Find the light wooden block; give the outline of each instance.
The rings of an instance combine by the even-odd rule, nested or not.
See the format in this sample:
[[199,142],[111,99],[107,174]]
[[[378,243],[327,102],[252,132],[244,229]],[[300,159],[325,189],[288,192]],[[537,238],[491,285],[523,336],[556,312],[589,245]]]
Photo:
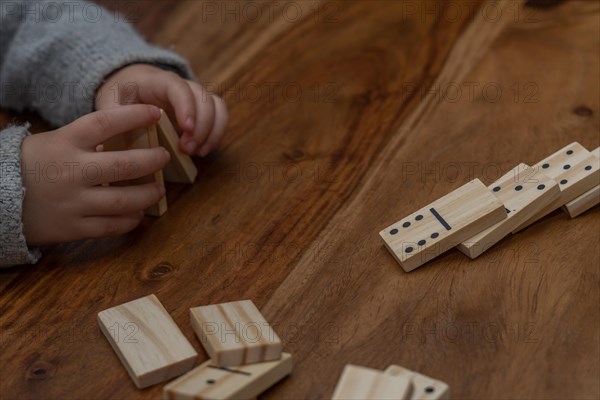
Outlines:
[[261,314],[251,300],[240,301],[192,308],[190,310],[190,316],[193,328],[204,347],[216,366],[224,367],[255,363],[280,359],[282,352],[281,340]]
[[[116,136],[104,143],[104,151],[120,151],[132,149],[143,149],[159,146],[158,136],[156,126],[154,125],[147,128],[140,129]],[[128,185],[135,185],[155,182],[164,185],[163,171],[160,170],[152,175],[136,179],[127,180],[111,183],[111,185],[119,186]],[[167,210],[167,200],[164,196],[157,204],[145,210],[146,215],[155,216],[162,216]],[[116,172],[122,173],[121,170]]]
[[505,219],[507,215],[503,205],[487,188],[479,179],[475,179],[434,202],[383,230],[380,233],[388,249],[406,272],[411,271],[485,229]]
[[214,400],[237,399],[251,399],[263,392],[292,372],[292,356],[287,353],[282,353],[282,357],[278,360],[229,368],[216,366],[209,360],[191,371],[163,387],[163,395],[165,400],[190,400],[195,399]]
[[559,184],[559,188],[561,192],[559,197],[529,219],[513,230],[514,234],[583,194],[594,187],[600,185],[600,160],[578,143],[574,142],[541,161],[536,166],[543,174],[552,178]]
[[560,189],[555,181],[539,172],[537,168],[532,168],[524,164],[520,164],[489,186],[488,190],[496,196],[506,209],[507,213],[507,218],[486,229],[456,246],[461,252],[473,259],[477,257],[510,233],[514,229],[560,196]]
[[445,400],[449,399],[449,386],[445,383],[396,365],[390,365],[384,372],[396,377],[403,377],[409,380],[412,384],[412,393],[409,399],[412,400]]
[[367,400],[371,399],[376,400],[410,399],[413,387],[411,381],[405,377],[401,376],[396,376],[372,369],[348,364],[345,366],[344,370],[336,386],[332,399],[335,400]]
[[[574,218],[578,216],[600,203],[600,186],[599,184],[582,195],[569,202],[563,207],[564,211],[569,214],[570,218]],[[599,147],[592,151],[592,154],[600,160],[600,147]]]
[[158,140],[161,146],[167,149],[171,157],[169,163],[164,169],[165,180],[169,182],[186,183],[193,183],[197,176],[198,171],[190,157],[182,152],[179,147],[179,136],[170,121],[164,110],[161,110],[161,117],[158,123]]
[[194,366],[197,358],[197,353],[154,294],[103,311],[98,314],[98,322],[101,330],[109,342],[138,388],[144,388],[171,379],[188,371]]

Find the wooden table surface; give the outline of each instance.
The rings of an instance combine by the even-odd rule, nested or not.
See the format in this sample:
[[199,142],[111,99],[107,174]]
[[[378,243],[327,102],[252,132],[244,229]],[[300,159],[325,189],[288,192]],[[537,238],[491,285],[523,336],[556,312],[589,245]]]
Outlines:
[[243,299],[254,301],[282,338],[295,363],[293,375],[263,394],[269,399],[328,399],[346,362],[381,369],[395,363],[450,383],[453,397],[507,399],[600,398],[600,213],[598,207],[573,220],[558,210],[519,234],[511,236],[474,261],[453,250],[411,273],[404,273],[384,247],[377,231],[476,177],[488,184],[520,162],[534,163],[574,140],[591,149],[600,145],[600,9],[598,1],[532,1],[522,9],[516,1],[329,1],[267,2],[129,2],[128,15],[151,42],[173,47],[190,60],[201,82],[224,96],[232,116],[228,134],[218,153],[197,162],[201,174],[194,186],[169,186],[169,212],[161,219],[147,219],[140,228],[126,236],[50,247],[39,264],[1,271],[0,398],[99,399],[159,398],[161,385],[138,391],[96,325],[98,311],[155,292],[196,349],[202,349],[189,324],[189,307]]

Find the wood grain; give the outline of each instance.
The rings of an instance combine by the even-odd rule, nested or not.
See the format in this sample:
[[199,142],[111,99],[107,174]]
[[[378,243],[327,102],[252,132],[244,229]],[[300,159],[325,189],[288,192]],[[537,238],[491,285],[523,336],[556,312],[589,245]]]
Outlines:
[[195,364],[198,354],[183,335],[155,295],[150,295],[101,311],[98,315],[98,323],[101,330],[138,388],[143,388],[170,380],[192,369]]
[[[146,221],[139,229],[122,237],[48,247],[43,260],[3,286],[0,298],[0,392],[3,398],[160,398],[160,387],[137,391],[95,325],[96,312],[155,292],[196,349],[200,347],[187,320],[189,307],[250,298],[281,336],[284,350],[294,355],[294,374],[264,393],[264,398],[329,398],[345,364],[352,363],[382,370],[394,363],[448,383],[458,398],[599,398],[600,389],[599,233],[598,207],[572,220],[558,210],[517,235],[511,235],[474,261],[454,250],[406,275],[381,244],[377,231],[398,215],[406,215],[475,177],[489,185],[520,162],[531,165],[574,140],[591,150],[600,144],[599,9],[597,2],[565,1],[551,7],[514,9],[514,2],[428,1],[390,1],[308,2],[310,13],[300,18],[227,18],[207,16],[200,1],[143,2],[135,22],[151,41],[173,47],[191,59],[199,79],[223,95],[231,111],[231,127],[218,153],[196,163],[200,175],[193,186],[168,186],[169,213],[160,219]],[[501,18],[492,17],[498,4],[505,7]],[[463,10],[453,19],[452,4]]]
[[246,364],[260,363],[266,361],[277,360],[281,359],[282,347],[281,340],[256,307],[250,300],[232,302],[190,308],[190,321],[197,336],[211,360],[214,366],[223,367],[238,366]]

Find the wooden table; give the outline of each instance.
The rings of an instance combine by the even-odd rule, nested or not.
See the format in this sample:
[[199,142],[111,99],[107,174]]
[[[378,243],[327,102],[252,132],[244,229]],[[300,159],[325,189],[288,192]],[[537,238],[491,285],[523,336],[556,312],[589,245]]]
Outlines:
[[127,236],[50,247],[39,264],[0,272],[1,398],[159,398],[161,385],[138,392],[97,327],[96,314],[103,309],[155,292],[195,347],[201,349],[189,323],[188,309],[193,306],[251,298],[275,327],[295,361],[293,375],[263,395],[272,399],[328,399],[346,362],[381,369],[395,363],[448,382],[456,398],[596,398],[600,397],[599,207],[573,220],[557,211],[517,235],[508,238],[473,262],[454,250],[410,273],[404,273],[384,247],[377,231],[477,176],[488,184],[520,162],[534,163],[574,140],[592,150],[600,143],[600,13],[598,1],[534,1],[521,10],[513,0],[504,3],[393,1],[280,2],[275,3],[209,2],[133,2],[135,23],[151,42],[173,47],[190,59],[201,81],[225,97],[231,112],[230,130],[218,153],[197,163],[201,173],[195,185],[170,187],[168,213],[160,219],[150,219]]

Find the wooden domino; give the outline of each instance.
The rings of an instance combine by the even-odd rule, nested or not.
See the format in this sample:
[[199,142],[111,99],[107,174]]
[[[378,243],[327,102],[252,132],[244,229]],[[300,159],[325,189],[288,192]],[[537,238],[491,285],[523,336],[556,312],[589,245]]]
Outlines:
[[396,365],[390,365],[385,371],[385,373],[398,377],[404,377],[412,382],[412,393],[409,399],[412,400],[445,400],[449,399],[449,386],[445,383]]
[[190,315],[193,328],[202,344],[216,366],[224,367],[255,363],[280,359],[282,352],[282,345],[280,339],[250,299],[241,301],[191,308]]
[[137,387],[141,389],[174,378],[192,369],[197,359],[197,353],[182,333],[155,295],[150,295],[103,311],[98,314],[98,321],[100,328],[131,377]]
[[[567,212],[572,219],[576,217],[600,203],[600,184],[595,186],[582,195],[567,203],[563,208]],[[591,152],[596,158],[600,159],[600,146]]]
[[552,179],[525,164],[520,164],[488,187],[489,191],[494,194],[507,210],[507,218],[501,221],[459,244],[457,248],[466,255],[474,259],[509,234],[518,226],[560,196],[558,184]]
[[163,395],[165,400],[186,400],[195,399],[214,400],[237,399],[250,399],[258,395],[291,373],[292,369],[292,356],[283,352],[280,360],[233,367],[219,367],[209,360],[191,371],[163,387]]
[[[103,151],[120,151],[128,149],[141,149],[159,146],[156,124],[149,127],[136,130],[120,135],[115,136],[103,144]],[[128,180],[122,180],[118,182],[111,183],[111,185],[134,185],[155,182],[164,185],[163,171],[160,170],[152,175],[136,179]],[[167,200],[164,196],[157,204],[145,210],[146,215],[155,216],[162,216],[167,210]],[[121,174],[121,171],[116,172]]]
[[165,180],[169,182],[186,183],[194,183],[198,172],[191,158],[180,150],[179,145],[179,136],[176,131],[164,110],[161,110],[161,117],[158,123],[158,140],[161,146],[167,149],[171,157],[169,163],[164,169],[164,174]]
[[337,384],[332,397],[333,400],[367,400],[372,399],[376,400],[409,399],[411,395],[413,386],[410,380],[403,376],[396,376],[376,370],[348,364],[345,367],[342,374]]
[[383,230],[380,233],[388,249],[407,273],[487,228],[505,219],[507,215],[503,205],[487,188],[479,179],[475,179],[434,202]]
[[552,178],[559,184],[560,196],[532,217],[513,230],[514,234],[553,211],[575,199],[594,187],[600,185],[600,160],[578,143],[574,142],[541,161],[536,166],[543,174]]

